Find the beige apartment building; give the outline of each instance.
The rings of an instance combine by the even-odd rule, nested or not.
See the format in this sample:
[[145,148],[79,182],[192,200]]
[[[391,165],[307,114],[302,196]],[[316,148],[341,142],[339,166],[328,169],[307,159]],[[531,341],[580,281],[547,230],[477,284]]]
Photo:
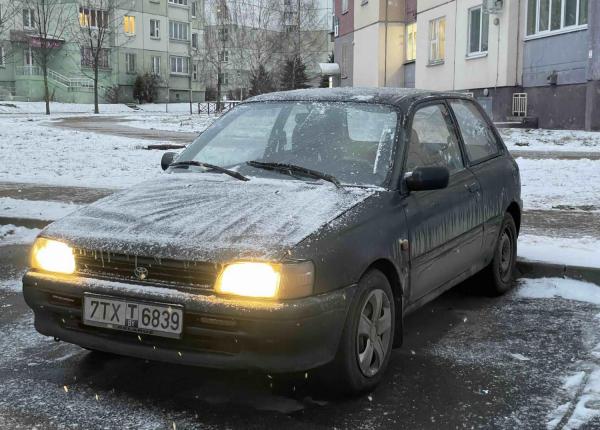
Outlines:
[[414,85],[414,71],[416,26],[415,22],[416,0],[334,0],[334,27],[336,62],[340,63],[341,75],[341,85],[346,86],[362,86],[373,87],[382,86],[401,87]]

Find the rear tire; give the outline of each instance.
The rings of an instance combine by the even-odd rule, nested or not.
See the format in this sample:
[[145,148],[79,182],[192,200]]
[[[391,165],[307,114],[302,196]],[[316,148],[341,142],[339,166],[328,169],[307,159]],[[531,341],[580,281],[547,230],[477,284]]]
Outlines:
[[328,375],[334,379],[334,391],[343,394],[357,394],[374,388],[381,380],[389,363],[394,339],[395,323],[395,313],[394,298],[390,284],[386,276],[378,270],[370,270],[359,281],[357,290],[349,310],[336,358],[326,369]]
[[495,243],[493,258],[489,265],[481,272],[481,280],[485,285],[487,294],[498,296],[505,293],[513,287],[515,282],[514,278],[516,265],[517,249],[517,232],[515,222],[512,216],[507,213],[504,217],[496,244]]

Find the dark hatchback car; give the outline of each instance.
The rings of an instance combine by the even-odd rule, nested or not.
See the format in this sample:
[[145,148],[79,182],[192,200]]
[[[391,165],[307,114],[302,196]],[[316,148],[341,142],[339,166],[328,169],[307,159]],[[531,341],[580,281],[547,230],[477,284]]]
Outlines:
[[220,368],[251,368],[274,372],[297,372],[324,366],[344,389],[356,392],[374,387],[381,379],[394,346],[401,345],[403,316],[476,273],[478,289],[495,294],[507,291],[512,285],[521,210],[519,170],[490,120],[475,100],[460,94],[393,89],[329,89],[275,93],[252,98],[221,117],[177,157],[166,153],[162,161],[167,173],[131,189],[114,194],[46,227],[33,246],[30,271],[23,278],[24,297],[35,314],[35,328],[41,333],[94,350],[163,361]]

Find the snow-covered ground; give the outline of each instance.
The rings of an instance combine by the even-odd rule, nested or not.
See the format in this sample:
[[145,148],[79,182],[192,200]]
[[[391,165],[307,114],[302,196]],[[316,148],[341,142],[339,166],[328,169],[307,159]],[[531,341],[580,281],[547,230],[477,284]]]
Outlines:
[[73,204],[61,202],[46,201],[24,200],[3,197],[0,197],[0,217],[19,218],[43,220],[51,221],[59,219],[80,208],[80,206]]
[[519,237],[518,248],[518,253],[519,257],[531,261],[535,261],[574,266],[593,267],[600,268],[600,239],[591,237],[569,238],[561,238],[559,240],[555,237],[521,234]]
[[554,209],[558,207],[600,211],[600,160],[579,159],[571,160],[543,159],[532,159],[518,158],[517,162],[520,168],[522,183],[522,195],[525,209]]
[[508,148],[512,150],[529,151],[552,151],[587,152],[596,152],[600,151],[600,133],[575,130],[522,129],[503,128],[499,130]]
[[39,229],[32,229],[14,225],[0,225],[0,246],[20,244],[31,244],[40,231]]
[[149,140],[136,139],[82,132],[49,126],[44,118],[0,116],[0,157],[4,160],[0,164],[0,181],[106,188],[124,188],[161,173],[160,161],[163,151],[143,150]]
[[[101,114],[130,114],[136,112],[168,112],[189,113],[190,108],[189,103],[170,103],[167,105],[163,103],[136,105],[140,110],[135,110],[124,104],[100,104],[99,109]],[[45,114],[45,102],[40,102],[0,101],[0,114]],[[93,104],[83,104],[51,102],[50,107],[51,114],[76,113],[89,114],[93,113]],[[197,113],[197,104],[193,104],[193,111]]]
[[[600,344],[595,336],[589,336],[593,338],[583,344],[589,347],[584,360],[575,360],[571,368],[567,370],[563,378],[563,384],[560,391],[557,395],[559,404],[548,413],[546,427],[550,429],[577,429],[583,427],[592,420],[600,416]],[[521,280],[521,284],[516,293],[520,297],[534,299],[561,299],[600,306],[600,286],[570,279],[552,278],[545,279],[527,279]],[[600,330],[600,313],[595,317],[596,327],[589,328],[594,334]]]

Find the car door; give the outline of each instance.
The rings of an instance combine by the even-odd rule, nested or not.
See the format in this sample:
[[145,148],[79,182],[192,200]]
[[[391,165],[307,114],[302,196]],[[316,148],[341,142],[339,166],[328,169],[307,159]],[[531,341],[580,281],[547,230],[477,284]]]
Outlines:
[[482,202],[482,207],[481,217],[484,224],[484,250],[491,250],[495,244],[511,192],[507,185],[512,183],[513,175],[519,175],[516,166],[508,157],[503,157],[504,146],[499,142],[491,123],[473,101],[461,99],[450,99],[449,103],[459,128],[470,169],[476,176],[481,186]]
[[418,106],[413,115],[408,130],[408,146],[405,158],[404,178],[418,167],[441,166],[449,168],[450,176],[448,188],[438,190],[410,192],[407,197],[405,209],[409,230],[411,291],[410,296],[411,302],[415,302],[435,290],[450,283],[464,273],[469,271],[481,252],[483,228],[477,217],[480,207],[479,184],[474,174],[466,167],[455,124],[446,103],[442,100]]

